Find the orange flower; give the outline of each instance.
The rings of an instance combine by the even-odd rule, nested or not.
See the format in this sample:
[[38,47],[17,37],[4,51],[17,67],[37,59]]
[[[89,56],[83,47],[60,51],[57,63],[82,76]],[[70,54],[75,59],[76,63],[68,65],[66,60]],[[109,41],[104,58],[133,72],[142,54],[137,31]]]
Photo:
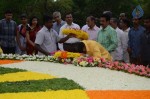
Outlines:
[[67,51],[66,53],[65,51],[61,53],[61,58],[67,58]]
[[0,65],[4,64],[8,64],[15,63],[22,62],[22,60],[0,60]]

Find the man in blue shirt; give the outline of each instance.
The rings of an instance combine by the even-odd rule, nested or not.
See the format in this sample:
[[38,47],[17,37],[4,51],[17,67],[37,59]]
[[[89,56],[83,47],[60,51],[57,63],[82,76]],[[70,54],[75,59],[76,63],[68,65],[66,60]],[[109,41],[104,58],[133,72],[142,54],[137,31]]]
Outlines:
[[129,36],[128,47],[128,51],[130,55],[130,62],[134,64],[138,64],[136,65],[140,64],[140,49],[141,51],[140,46],[140,40],[141,34],[143,34],[145,30],[144,27],[143,28],[140,24],[140,19],[136,17],[134,17],[132,21],[133,21],[133,26],[130,30],[128,36]]
[[[53,28],[58,34],[59,36],[60,29],[65,23],[66,22],[62,20],[61,17],[61,13],[57,11],[53,13],[53,18],[55,21],[53,24]],[[57,45],[57,50],[59,50],[58,46],[58,42]]]
[[61,19],[61,15],[59,11],[58,13],[57,11],[53,13],[53,17],[55,21],[53,24],[53,28],[59,35],[60,29],[65,23],[66,22]]

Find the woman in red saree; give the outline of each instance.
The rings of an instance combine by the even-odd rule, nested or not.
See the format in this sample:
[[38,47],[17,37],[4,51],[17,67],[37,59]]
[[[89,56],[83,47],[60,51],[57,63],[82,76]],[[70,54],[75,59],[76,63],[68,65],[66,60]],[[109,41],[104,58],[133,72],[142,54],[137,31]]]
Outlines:
[[40,27],[38,23],[38,18],[36,17],[32,17],[29,22],[30,27],[27,29],[26,37],[27,41],[27,54],[30,55],[37,54],[37,51],[34,46],[36,44],[34,44],[36,36],[36,34],[40,29]]

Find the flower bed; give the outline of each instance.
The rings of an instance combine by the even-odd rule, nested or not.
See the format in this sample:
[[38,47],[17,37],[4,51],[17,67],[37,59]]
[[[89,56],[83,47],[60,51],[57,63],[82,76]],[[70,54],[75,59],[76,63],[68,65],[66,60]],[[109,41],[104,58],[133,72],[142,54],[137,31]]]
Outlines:
[[22,62],[22,60],[0,60],[0,66],[2,64],[6,64],[17,63]]
[[110,61],[106,61],[106,60],[102,58],[86,57],[80,57],[75,59],[74,59],[73,63],[75,66],[88,67],[100,67],[107,68],[113,70],[123,71],[129,73],[138,75],[143,76],[150,77],[150,68],[146,67],[142,65],[129,64],[118,62],[119,61],[114,62]]
[[106,61],[105,59],[101,58],[89,57],[85,57],[78,53],[74,53],[61,51],[59,51],[55,53],[54,56],[44,56],[32,55],[34,56],[28,55],[21,55],[23,56],[10,54],[9,55],[3,54],[0,55],[0,59],[6,59],[19,60],[36,61],[42,61],[51,62],[67,64],[74,64],[75,66],[88,67],[100,67],[107,68],[112,70],[116,70],[126,72],[132,74],[140,75],[141,76],[150,77],[150,68],[146,67],[142,65],[127,64],[125,63],[116,62]]
[[68,96],[69,98],[70,99],[74,99],[78,98],[83,99],[88,99],[88,97],[85,91],[84,92],[84,88],[72,80],[71,80],[64,78],[56,78],[53,76],[47,74],[43,74],[34,72],[30,72],[25,70],[17,69],[15,67],[15,69],[0,67],[0,87],[1,85],[0,92],[0,99],[39,99],[47,99],[51,98],[58,99],[67,99]]
[[59,51],[55,53],[53,57],[55,62],[57,62],[67,64],[71,64],[73,60],[74,59],[81,56],[81,54],[79,53],[73,53],[65,51]]

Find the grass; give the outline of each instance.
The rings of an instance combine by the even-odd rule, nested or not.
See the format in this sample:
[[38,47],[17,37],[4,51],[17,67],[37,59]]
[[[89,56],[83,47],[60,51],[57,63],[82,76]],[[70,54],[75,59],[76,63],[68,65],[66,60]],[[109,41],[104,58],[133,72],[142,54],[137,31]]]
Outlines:
[[25,70],[15,68],[11,69],[13,68],[8,68],[0,67],[0,75],[3,74],[9,73],[22,72],[27,71]]
[[15,82],[1,82],[0,85],[0,93],[12,93],[17,92],[15,93],[20,92],[36,92],[40,91],[55,90],[66,90],[81,89],[83,90],[84,88],[80,86],[80,85],[76,83],[72,80],[69,80],[65,78],[54,78],[56,79],[40,80],[35,80]]

